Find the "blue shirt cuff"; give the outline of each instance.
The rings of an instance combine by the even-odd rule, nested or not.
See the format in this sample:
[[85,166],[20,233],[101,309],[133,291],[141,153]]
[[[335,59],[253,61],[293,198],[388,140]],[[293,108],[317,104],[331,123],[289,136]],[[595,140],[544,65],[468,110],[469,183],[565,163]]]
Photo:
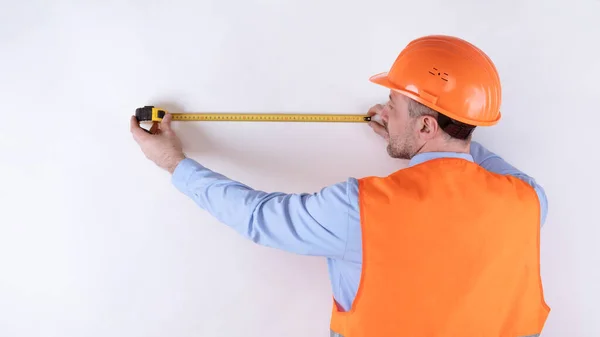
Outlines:
[[189,158],[185,158],[178,164],[173,173],[171,179],[173,185],[181,192],[187,195],[189,190],[188,186],[191,177],[197,172],[206,168],[194,160]]

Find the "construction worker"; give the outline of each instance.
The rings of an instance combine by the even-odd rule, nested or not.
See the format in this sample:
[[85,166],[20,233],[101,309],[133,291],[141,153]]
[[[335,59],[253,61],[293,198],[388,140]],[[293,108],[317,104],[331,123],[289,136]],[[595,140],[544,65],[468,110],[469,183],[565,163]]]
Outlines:
[[367,113],[380,116],[382,123],[370,122],[372,129],[387,140],[387,152],[394,158],[410,159],[409,167],[383,177],[350,178],[311,194],[289,194],[258,191],[211,170],[185,156],[179,139],[171,128],[170,114],[146,131],[140,127],[135,117],[131,117],[131,132],[146,156],[171,174],[174,186],[219,220],[256,243],[294,253],[327,257],[333,295],[330,336],[356,337],[395,336],[527,337],[540,335],[550,310],[544,299],[539,267],[540,231],[547,213],[547,202],[543,188],[533,179],[471,139],[474,127],[495,125],[500,119],[501,85],[495,66],[485,53],[467,41],[451,36],[426,36],[412,41],[403,49],[388,72],[373,76],[370,80],[389,89],[389,101],[384,105],[374,105]]

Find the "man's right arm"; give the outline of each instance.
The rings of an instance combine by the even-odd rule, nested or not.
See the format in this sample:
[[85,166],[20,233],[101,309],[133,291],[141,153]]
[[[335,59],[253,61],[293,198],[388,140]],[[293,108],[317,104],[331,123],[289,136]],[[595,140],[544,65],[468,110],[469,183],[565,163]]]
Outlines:
[[479,143],[472,141],[471,144],[470,152],[475,162],[487,170],[495,173],[514,176],[526,182],[533,187],[537,194],[540,203],[541,215],[541,223],[542,227],[545,222],[548,210],[548,201],[544,189],[535,180],[535,179],[522,172],[508,163],[498,155],[488,150]]

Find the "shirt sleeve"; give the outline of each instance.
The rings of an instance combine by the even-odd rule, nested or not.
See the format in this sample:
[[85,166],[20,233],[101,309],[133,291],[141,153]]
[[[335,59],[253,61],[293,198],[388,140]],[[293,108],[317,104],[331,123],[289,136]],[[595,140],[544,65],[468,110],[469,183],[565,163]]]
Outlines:
[[543,226],[547,217],[548,207],[548,201],[543,187],[536,182],[535,179],[522,172],[507,162],[496,154],[488,150],[478,142],[472,141],[470,151],[475,162],[489,171],[500,174],[507,175],[511,175],[523,180],[533,187],[539,199],[541,212],[541,226]]
[[172,182],[177,189],[192,199],[197,205],[240,234],[258,244],[304,255],[322,256],[340,259],[344,256],[348,237],[349,213],[350,200],[348,194],[354,179],[328,186],[315,193],[302,193],[290,194],[279,192],[268,193],[254,189],[207,168],[190,158],[185,158],[176,168],[172,176]]

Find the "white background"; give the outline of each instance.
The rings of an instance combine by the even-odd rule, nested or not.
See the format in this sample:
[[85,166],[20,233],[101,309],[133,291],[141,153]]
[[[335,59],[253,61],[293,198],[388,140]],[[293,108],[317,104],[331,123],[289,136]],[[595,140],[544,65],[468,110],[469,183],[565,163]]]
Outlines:
[[[387,91],[366,81],[371,74],[387,70],[404,45],[418,36],[436,33],[458,35],[486,50],[497,66],[503,82],[503,120],[494,128],[479,128],[475,138],[536,179],[546,188],[550,208],[542,236],[542,267],[546,298],[552,309],[543,336],[600,336],[600,243],[597,136],[599,127],[600,67],[600,0],[551,1],[384,1],[264,0],[240,1],[1,1],[0,11],[0,336],[88,337],[221,336],[328,336],[331,292],[324,259],[299,256],[254,245],[211,217],[171,186],[170,176],[145,159],[129,133],[129,117],[138,106],[154,104],[174,111],[364,113],[372,105],[386,100]],[[176,123],[188,154],[207,166],[254,187],[268,191],[311,192],[351,176],[385,175],[406,164],[387,157],[384,143],[364,124],[308,124]]]

